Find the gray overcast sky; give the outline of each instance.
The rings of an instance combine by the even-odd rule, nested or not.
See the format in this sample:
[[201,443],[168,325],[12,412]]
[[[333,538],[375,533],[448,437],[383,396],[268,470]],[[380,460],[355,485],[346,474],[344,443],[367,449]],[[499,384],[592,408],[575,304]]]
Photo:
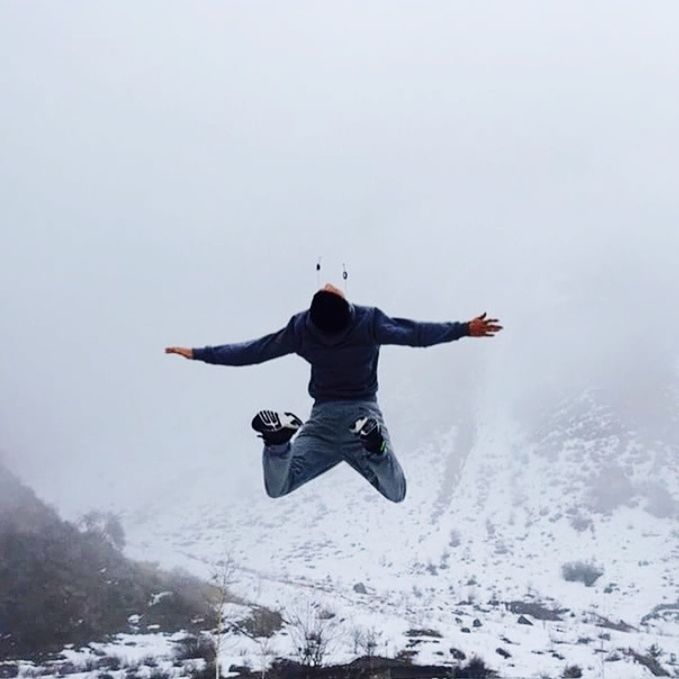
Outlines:
[[446,409],[481,392],[516,400],[521,390],[535,395],[596,371],[665,370],[676,355],[679,230],[679,6],[673,2],[95,2],[2,2],[0,6],[0,297],[3,350],[0,354],[0,446],[14,467],[55,503],[73,500],[69,481],[76,472],[83,504],[114,494],[151,486],[149,475],[170,481],[197,467],[211,469],[229,487],[259,488],[258,453],[247,424],[260,406],[307,410],[307,367],[293,357],[248,370],[194,365],[162,354],[165,344],[202,345],[247,339],[276,329],[307,304],[316,284],[315,261],[322,254],[325,278],[337,282],[344,261],[350,269],[349,296],[398,316],[461,321],[488,309],[508,326],[503,337],[483,345],[469,341],[427,352],[385,349],[382,362],[382,403],[395,421],[406,409],[436,412],[445,428]]

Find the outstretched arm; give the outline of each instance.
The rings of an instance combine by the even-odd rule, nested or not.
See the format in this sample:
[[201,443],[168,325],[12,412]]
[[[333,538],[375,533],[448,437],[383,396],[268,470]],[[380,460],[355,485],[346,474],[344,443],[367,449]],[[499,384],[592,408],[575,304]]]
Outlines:
[[400,318],[391,318],[377,308],[375,318],[375,335],[377,343],[418,347],[426,347],[442,343],[454,341],[466,336],[479,337],[490,337],[503,328],[497,324],[497,319],[485,319],[486,313],[468,322],[445,322],[441,323],[421,322]]
[[295,352],[294,322],[291,318],[290,323],[284,328],[279,331],[254,340],[218,346],[208,346],[200,348],[167,347],[164,353],[177,354],[189,359],[199,360],[207,363],[234,366],[254,365]]

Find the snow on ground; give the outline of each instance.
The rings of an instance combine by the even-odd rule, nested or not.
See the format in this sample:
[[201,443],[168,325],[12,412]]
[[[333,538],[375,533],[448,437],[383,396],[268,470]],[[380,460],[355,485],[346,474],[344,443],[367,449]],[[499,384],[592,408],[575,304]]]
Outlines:
[[186,635],[181,633],[171,635],[149,633],[145,634],[120,634],[108,643],[91,643],[88,647],[76,649],[72,645],[65,648],[59,653],[60,659],[41,664],[30,662],[19,662],[18,677],[62,677],[66,675],[71,679],[85,679],[104,674],[115,679],[125,679],[127,670],[133,668],[136,676],[148,679],[155,673],[161,673],[172,679],[189,676],[188,671],[191,666],[198,668],[197,662],[181,665],[175,663],[174,654],[176,647],[176,642]]
[[[603,414],[586,436],[564,415],[545,438],[526,437],[512,421],[493,414],[471,428],[465,422],[417,450],[401,455],[409,483],[407,500],[398,506],[387,502],[345,464],[283,499],[271,500],[263,493],[244,501],[187,494],[168,505],[125,516],[130,555],[184,568],[208,578],[215,562],[227,556],[238,566],[234,591],[248,601],[280,610],[285,614],[295,607],[316,605],[334,613],[342,629],[329,660],[340,663],[357,656],[355,640],[358,630],[377,630],[379,653],[391,655],[408,649],[417,651],[418,663],[451,662],[450,648],[481,656],[506,677],[559,675],[567,664],[579,664],[588,676],[644,677],[649,672],[618,650],[630,648],[642,654],[654,643],[664,650],[667,663],[679,649],[678,618],[644,619],[656,605],[679,602],[676,569],[679,553],[679,533],[674,520],[648,514],[640,500],[617,506],[610,512],[594,511],[588,501],[592,481],[608,463],[627,464],[641,479],[650,466],[639,445],[614,432]],[[538,602],[550,609],[564,609],[560,621],[543,621],[527,615],[533,626],[517,624],[518,616],[506,607],[511,601]],[[563,580],[561,568],[567,561],[588,563],[604,571],[593,586]],[[289,638],[279,635],[270,642],[276,654],[293,654]],[[239,649],[254,667],[260,662],[252,646]],[[622,620],[634,629],[626,633],[609,627]],[[408,636],[408,630],[430,630],[437,634],[418,637]]]

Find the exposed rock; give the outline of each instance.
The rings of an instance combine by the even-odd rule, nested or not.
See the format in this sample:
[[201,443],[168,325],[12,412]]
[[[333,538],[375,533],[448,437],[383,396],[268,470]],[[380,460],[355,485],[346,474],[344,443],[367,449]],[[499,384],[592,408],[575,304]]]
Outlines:
[[634,627],[628,624],[621,620],[617,623],[612,621],[605,617],[601,616],[596,616],[597,621],[596,624],[599,627],[610,629],[621,632],[627,632],[638,631]]
[[539,602],[533,602],[513,601],[507,603],[507,607],[512,613],[524,615],[529,615],[537,620],[554,621],[561,621],[564,613],[568,612],[568,609],[551,609]]
[[527,618],[523,615],[520,615],[518,619],[518,624],[533,626],[533,623]]
[[644,666],[653,674],[653,676],[663,677],[672,676],[660,664],[657,659],[649,655],[640,655],[630,648],[627,652],[627,654],[634,658],[635,661]]
[[405,634],[406,637],[413,638],[430,637],[438,639],[442,639],[442,634],[436,630],[430,629],[420,629],[410,628]]

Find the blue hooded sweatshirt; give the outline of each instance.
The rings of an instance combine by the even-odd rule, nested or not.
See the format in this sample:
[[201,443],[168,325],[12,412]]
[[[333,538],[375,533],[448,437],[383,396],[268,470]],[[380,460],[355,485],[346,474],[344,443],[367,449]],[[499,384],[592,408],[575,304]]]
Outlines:
[[193,358],[207,363],[234,366],[257,364],[293,353],[305,359],[311,366],[309,393],[317,402],[340,400],[374,400],[378,389],[377,370],[380,345],[402,345],[416,347],[426,347],[456,340],[469,334],[469,324],[457,322],[430,323],[390,317],[377,308],[351,305],[351,321],[344,330],[336,334],[325,334],[313,323],[308,310],[295,314],[283,329],[258,339],[245,342],[193,349]]

